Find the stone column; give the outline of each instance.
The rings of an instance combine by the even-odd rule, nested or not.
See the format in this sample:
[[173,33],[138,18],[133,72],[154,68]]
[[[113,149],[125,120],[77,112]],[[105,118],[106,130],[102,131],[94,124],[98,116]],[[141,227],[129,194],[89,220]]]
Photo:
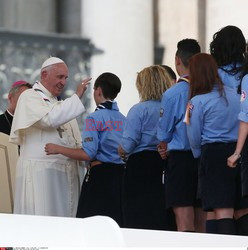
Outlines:
[[179,0],[159,0],[159,15],[160,17],[159,28],[160,44],[164,46],[165,50],[163,63],[168,65],[175,69],[175,54],[177,47],[177,43],[181,40],[187,38],[192,38],[198,40],[198,0],[189,0],[185,1]]
[[198,0],[198,33],[199,43],[201,47],[201,51],[204,52],[208,52],[208,46],[206,46],[206,21],[207,23],[206,16],[206,1],[208,0]]
[[98,48],[104,50],[103,54],[93,56],[92,61],[92,76],[94,81],[98,75],[106,71],[115,73],[119,76],[122,82],[122,89],[117,98],[119,105],[120,111],[126,115],[131,106],[139,101],[138,93],[135,84],[137,72],[153,63],[153,28],[152,5],[152,0],[106,0],[102,1],[96,0],[83,0],[82,9],[82,33],[84,38],[90,38],[94,45]]
[[81,0],[57,0],[58,6],[58,13],[59,11],[58,20],[58,32],[62,33],[73,34],[79,36],[81,33]]
[[56,32],[57,26],[56,0],[45,0],[39,1],[35,0],[1,0],[0,15],[1,16],[0,21],[0,26],[4,28],[10,29],[30,31],[39,32]]

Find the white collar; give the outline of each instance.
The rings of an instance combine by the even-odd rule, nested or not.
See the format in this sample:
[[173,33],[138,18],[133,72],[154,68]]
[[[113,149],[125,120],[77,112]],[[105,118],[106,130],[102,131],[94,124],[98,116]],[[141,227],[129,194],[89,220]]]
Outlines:
[[45,97],[49,99],[51,102],[52,100],[52,104],[54,101],[57,101],[57,97],[53,96],[44,86],[41,82],[38,81],[37,80],[33,86],[34,89],[37,88],[41,90],[43,95],[42,94],[43,99]]
[[6,112],[7,111],[9,115],[13,117],[13,115],[7,108]]

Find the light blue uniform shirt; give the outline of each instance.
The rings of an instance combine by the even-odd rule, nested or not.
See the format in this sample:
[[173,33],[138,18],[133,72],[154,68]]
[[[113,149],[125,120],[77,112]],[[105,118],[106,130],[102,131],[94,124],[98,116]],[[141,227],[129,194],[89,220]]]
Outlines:
[[[234,64],[228,64],[230,65],[222,66],[224,67],[218,69],[218,73],[220,78],[225,86],[232,87],[230,88],[235,88],[237,89],[240,83],[240,73],[233,75],[225,71],[225,70],[229,70],[232,69],[233,65]],[[236,65],[239,66],[241,65]]]
[[123,137],[121,141],[121,145],[126,153],[131,154],[145,150],[157,150],[157,146],[159,142],[156,136],[157,129],[160,111],[160,101],[155,101],[151,100],[147,101],[141,102],[133,106],[129,111],[127,116],[126,123],[123,134]]
[[201,146],[207,143],[222,142],[226,143],[231,142],[237,141],[239,124],[238,119],[238,115],[240,107],[239,101],[239,97],[236,93],[236,90],[225,86],[223,91],[225,91],[224,96],[220,96],[216,86],[210,93],[194,96],[190,101],[191,105],[190,112],[190,123],[187,127],[187,131],[189,139],[193,154],[195,158],[199,157],[201,153]]
[[187,104],[188,100],[189,90],[189,84],[185,81],[180,81],[165,92],[164,92],[161,103],[161,107],[159,123],[157,133],[157,137],[160,141],[164,141],[168,143],[168,150],[178,150],[183,151],[190,150],[190,146],[186,130],[186,125],[183,121],[185,114]]
[[248,96],[247,98],[248,90],[248,75],[245,75],[242,80],[241,91],[241,96],[240,100],[241,102],[240,108],[241,108],[238,118],[242,121],[248,123]]
[[90,158],[92,160],[98,160],[102,162],[108,162],[118,164],[123,164],[123,162],[118,154],[118,148],[120,140],[122,136],[124,126],[125,122],[125,116],[120,113],[116,102],[113,102],[112,109],[100,109],[90,114],[86,119],[83,127],[82,138],[82,148]]

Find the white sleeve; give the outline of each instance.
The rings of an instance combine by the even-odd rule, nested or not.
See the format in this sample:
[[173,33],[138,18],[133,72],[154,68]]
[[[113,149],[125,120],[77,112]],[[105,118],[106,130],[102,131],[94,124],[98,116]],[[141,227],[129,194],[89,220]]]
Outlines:
[[75,94],[70,97],[66,99],[63,101],[58,101],[58,102],[54,104],[53,108],[36,124],[36,126],[47,127],[51,127],[56,128],[70,121],[78,116],[84,112],[85,112],[85,108],[78,96]]

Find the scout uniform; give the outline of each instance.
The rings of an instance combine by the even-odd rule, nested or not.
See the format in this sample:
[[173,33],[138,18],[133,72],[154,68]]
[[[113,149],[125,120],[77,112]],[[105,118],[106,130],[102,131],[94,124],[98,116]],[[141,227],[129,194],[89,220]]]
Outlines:
[[197,169],[197,160],[193,157],[188,138],[186,129],[186,125],[183,121],[188,100],[189,90],[189,85],[187,76],[182,76],[178,81],[178,83],[166,91],[163,95],[161,105],[161,115],[157,132],[157,136],[159,140],[168,143],[167,148],[169,152],[167,169],[166,174],[166,207],[198,206],[196,197],[198,176]]
[[122,183],[124,164],[120,158],[117,151],[120,139],[121,138],[125,121],[125,117],[120,113],[116,102],[108,101],[98,105],[97,109],[86,118],[83,129],[82,135],[83,139],[82,148],[89,157],[90,157],[91,161],[83,183],[76,216],[82,218],[97,215],[102,215],[111,217],[122,227],[122,209],[121,205],[122,193]]
[[132,107],[128,113],[121,143],[121,148],[129,155],[126,165],[124,183],[123,212],[124,210],[124,227],[150,229],[159,230],[164,230],[168,229],[168,220],[166,212],[164,196],[164,187],[162,180],[163,167],[164,163],[157,150],[157,146],[159,143],[156,134],[158,124],[160,107],[160,101],[151,100],[147,101],[141,102]]

